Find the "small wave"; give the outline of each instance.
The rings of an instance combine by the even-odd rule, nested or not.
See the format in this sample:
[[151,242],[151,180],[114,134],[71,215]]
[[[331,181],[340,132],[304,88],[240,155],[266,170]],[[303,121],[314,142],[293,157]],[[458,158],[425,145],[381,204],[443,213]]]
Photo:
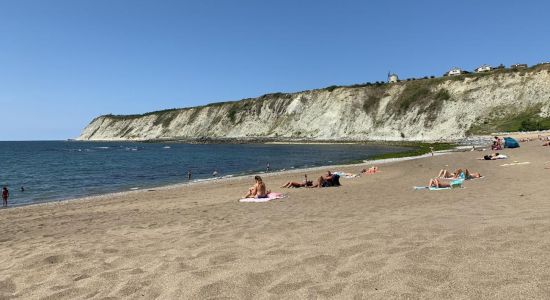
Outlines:
[[172,147],[168,146],[164,146],[163,149],[169,149]]
[[93,148],[100,149],[110,149],[110,147],[105,146],[101,146],[99,147],[95,147]]

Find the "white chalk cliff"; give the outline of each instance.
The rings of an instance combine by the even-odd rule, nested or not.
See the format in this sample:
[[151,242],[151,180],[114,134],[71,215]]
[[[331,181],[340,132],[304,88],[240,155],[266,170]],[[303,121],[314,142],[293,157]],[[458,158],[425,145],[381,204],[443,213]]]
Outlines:
[[254,138],[321,140],[395,140],[436,141],[461,139],[472,133],[500,130],[504,126],[512,126],[523,119],[544,120],[550,118],[550,65],[540,65],[528,69],[494,71],[490,73],[426,79],[379,85],[362,85],[342,87],[334,87],[288,94],[281,93],[265,95],[261,97],[233,102],[219,103],[198,107],[161,111],[137,115],[120,116],[106,115],[95,118],[82,132],[77,140],[133,140],[223,138],[247,139]]

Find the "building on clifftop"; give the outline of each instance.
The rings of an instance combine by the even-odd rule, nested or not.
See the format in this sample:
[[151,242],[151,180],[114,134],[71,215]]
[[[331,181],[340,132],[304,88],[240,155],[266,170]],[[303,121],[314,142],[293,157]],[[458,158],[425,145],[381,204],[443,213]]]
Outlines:
[[492,70],[493,69],[490,65],[484,64],[480,66],[474,70],[476,73],[487,72]]
[[453,67],[452,69],[448,71],[445,75],[448,76],[453,76],[460,75],[465,73],[465,71],[460,68],[456,67]]
[[519,69],[526,68],[529,66],[526,64],[515,64],[511,65],[511,68],[514,69]]
[[394,83],[399,81],[398,76],[397,74],[393,73],[392,74],[388,73],[388,75],[387,82],[390,83]]

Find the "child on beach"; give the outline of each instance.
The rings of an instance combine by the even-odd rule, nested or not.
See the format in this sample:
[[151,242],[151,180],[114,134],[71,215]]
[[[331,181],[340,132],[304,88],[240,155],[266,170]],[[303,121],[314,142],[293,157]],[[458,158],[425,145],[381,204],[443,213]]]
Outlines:
[[245,198],[267,198],[269,193],[272,191],[268,190],[267,189],[265,184],[260,176],[256,176],[254,177],[255,181],[255,184],[250,188],[248,192],[244,197]]
[[3,207],[7,207],[8,205],[9,191],[6,186],[4,186],[2,191]]

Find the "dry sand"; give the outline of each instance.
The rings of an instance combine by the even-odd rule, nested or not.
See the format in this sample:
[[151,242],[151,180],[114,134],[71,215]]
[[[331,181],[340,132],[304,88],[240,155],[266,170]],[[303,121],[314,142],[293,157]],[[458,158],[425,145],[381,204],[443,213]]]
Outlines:
[[[315,298],[362,299],[415,298],[505,299],[516,298],[549,299],[550,292],[550,170],[544,168],[550,160],[550,149],[535,141],[522,144],[522,148],[500,151],[509,155],[510,159],[499,161],[480,161],[481,152],[465,152],[381,165],[382,173],[351,179],[343,179],[340,188],[283,190],[289,198],[269,203],[239,203],[235,200],[252,184],[251,177],[216,183],[215,188],[206,184],[125,194],[99,199],[0,210],[0,298],[41,299],[135,299],[229,298],[234,299],[270,298],[277,299]],[[467,167],[483,174],[485,178],[465,182],[465,188],[443,191],[413,191],[412,186],[424,185],[443,168]],[[274,190],[288,179],[301,180],[302,174],[286,174],[267,177],[268,186]],[[499,165],[515,161],[531,163],[504,167]],[[347,167],[342,170],[357,171],[358,167]]]

